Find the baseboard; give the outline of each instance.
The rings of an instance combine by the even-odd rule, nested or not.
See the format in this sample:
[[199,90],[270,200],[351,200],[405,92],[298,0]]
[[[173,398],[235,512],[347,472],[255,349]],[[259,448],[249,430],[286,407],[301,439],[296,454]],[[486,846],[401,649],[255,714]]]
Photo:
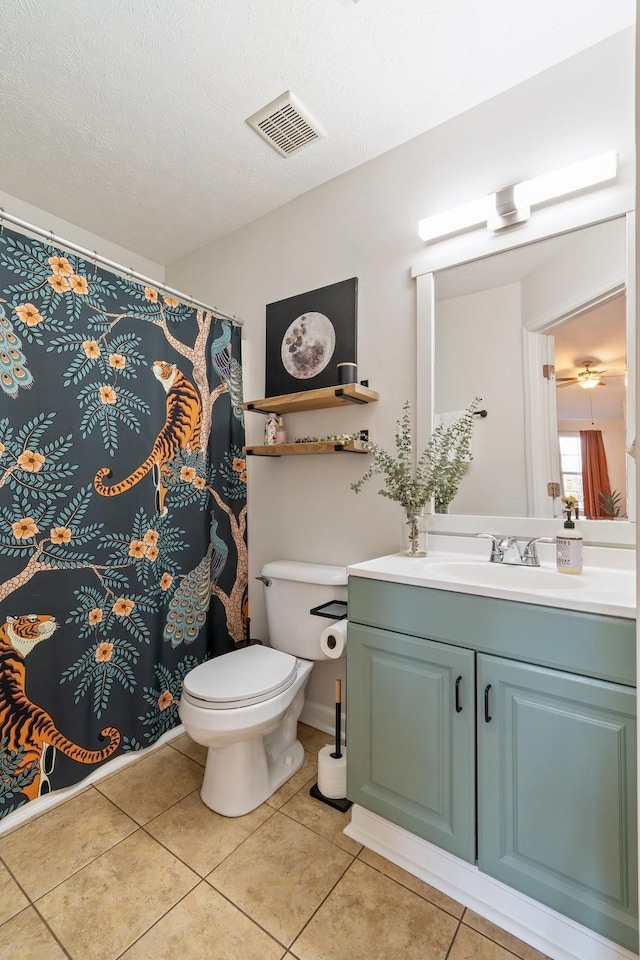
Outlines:
[[9,814],[4,819],[0,820],[0,834],[12,830],[30,820],[40,816],[52,808],[80,793],[92,784],[111,776],[141,757],[156,750],[185,733],[184,725],[180,724],[161,736],[154,744],[137,751],[129,751],[117,757],[102,764],[99,768],[77,783],[33,800]]
[[555,960],[637,960],[636,955],[541,904],[480,872],[475,865],[469,864],[398,827],[357,805],[353,805],[351,822],[344,833],[416,876]]
[[[331,707],[319,702],[305,700],[304,706],[300,717],[300,721],[312,727],[328,734],[335,734],[335,707]],[[341,715],[342,732],[346,729],[345,724],[346,722],[344,710]]]

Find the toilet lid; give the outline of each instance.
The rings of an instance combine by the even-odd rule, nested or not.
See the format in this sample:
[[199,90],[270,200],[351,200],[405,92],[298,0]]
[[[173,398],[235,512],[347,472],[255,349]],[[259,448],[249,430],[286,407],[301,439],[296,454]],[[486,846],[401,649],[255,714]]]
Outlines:
[[190,699],[197,700],[201,706],[211,709],[221,709],[261,702],[286,690],[295,681],[297,670],[297,659],[289,654],[262,645],[251,645],[202,663],[187,674],[184,680],[184,690]]

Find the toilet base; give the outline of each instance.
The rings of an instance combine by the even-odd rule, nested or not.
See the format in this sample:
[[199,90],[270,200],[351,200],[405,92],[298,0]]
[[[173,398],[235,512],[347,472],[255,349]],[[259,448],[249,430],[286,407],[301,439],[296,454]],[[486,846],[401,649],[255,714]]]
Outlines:
[[183,696],[179,708],[180,717],[192,739],[208,748],[201,794],[202,801],[215,812],[228,817],[243,816],[259,806],[300,769],[304,760],[304,750],[297,738],[297,724],[304,705],[304,691],[313,666],[313,662],[298,660],[296,678],[292,686],[268,700],[232,709],[204,709]]
[[[267,760],[263,737],[251,740],[239,742],[224,748],[209,747],[203,783],[200,794],[202,800],[209,808],[222,815],[229,817],[243,816],[258,807],[301,768],[304,760],[304,749],[297,739],[281,757]],[[224,769],[224,779],[220,775],[221,765]]]

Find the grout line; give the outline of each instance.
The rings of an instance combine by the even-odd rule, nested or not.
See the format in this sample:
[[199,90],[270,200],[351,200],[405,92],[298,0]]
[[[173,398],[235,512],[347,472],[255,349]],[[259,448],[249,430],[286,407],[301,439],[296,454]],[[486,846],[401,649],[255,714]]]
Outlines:
[[345,868],[328,891],[324,897],[296,935],[292,943],[288,949],[292,950],[296,942],[313,919],[326,902],[338,885],[344,878],[349,870],[351,869],[356,858],[352,856],[351,862]]
[[[515,958],[515,960],[524,960],[522,952],[517,953],[493,937],[477,929],[464,921],[464,915],[460,923],[480,937],[489,942],[494,944],[510,956]],[[548,960],[552,959],[538,951],[539,957]],[[523,941],[518,941],[532,950],[537,949],[527,944]],[[508,934],[518,940],[520,940],[512,934]],[[497,928],[507,933],[503,928]]]
[[155,921],[134,941],[126,946],[114,959],[115,960],[123,956],[137,943],[141,940],[155,927],[176,907],[187,897],[196,890],[199,885],[204,882],[201,878],[198,883],[197,883],[191,888],[170,907]]
[[48,931],[64,952],[65,956],[71,960],[71,956],[62,943],[47,921],[42,915],[36,904],[29,895],[12,871],[4,859],[0,856],[0,862],[4,867],[27,900],[27,905],[5,921],[0,927],[7,923],[27,910],[33,909],[36,915],[43,923]]
[[[251,922],[255,926],[263,932],[279,946],[288,951],[289,947],[277,938],[272,932],[268,930],[257,920],[249,914],[237,903],[230,899],[230,897],[217,888],[208,879],[204,880],[213,891],[227,902]],[[283,960],[285,955],[283,955]]]
[[35,903],[32,903],[31,905],[36,915],[41,921],[52,937],[60,947],[67,958],[72,959],[71,955],[59,937],[52,928]]
[[[363,845],[361,850],[356,857],[361,863],[379,873],[386,878],[395,882],[409,892],[412,893],[439,910],[461,923],[467,908],[463,904],[458,901],[453,901],[463,908],[463,912],[460,917],[451,912],[447,908],[412,889],[400,880],[389,875],[379,868],[369,863],[360,857],[362,850],[370,849]],[[425,881],[419,881],[429,886]],[[413,879],[421,880],[417,876]],[[404,868],[398,867],[401,871]],[[381,854],[377,854],[384,859]],[[433,890],[438,890],[434,886]],[[442,894],[444,897],[449,895]],[[375,853],[372,849],[370,852]],[[441,890],[436,892],[442,893]],[[450,896],[449,899],[454,900]]]
[[450,945],[444,958],[444,960],[448,960],[449,958],[459,931],[462,924],[462,920],[458,920],[457,925],[452,937]]

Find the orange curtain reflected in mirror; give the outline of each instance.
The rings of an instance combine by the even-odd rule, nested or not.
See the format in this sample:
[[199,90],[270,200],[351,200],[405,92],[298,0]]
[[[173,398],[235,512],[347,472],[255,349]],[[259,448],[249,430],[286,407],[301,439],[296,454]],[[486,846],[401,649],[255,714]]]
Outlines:
[[604,498],[611,493],[606,457],[601,430],[580,430],[582,465],[584,508],[585,519],[607,519],[611,518],[603,506],[601,494]]

